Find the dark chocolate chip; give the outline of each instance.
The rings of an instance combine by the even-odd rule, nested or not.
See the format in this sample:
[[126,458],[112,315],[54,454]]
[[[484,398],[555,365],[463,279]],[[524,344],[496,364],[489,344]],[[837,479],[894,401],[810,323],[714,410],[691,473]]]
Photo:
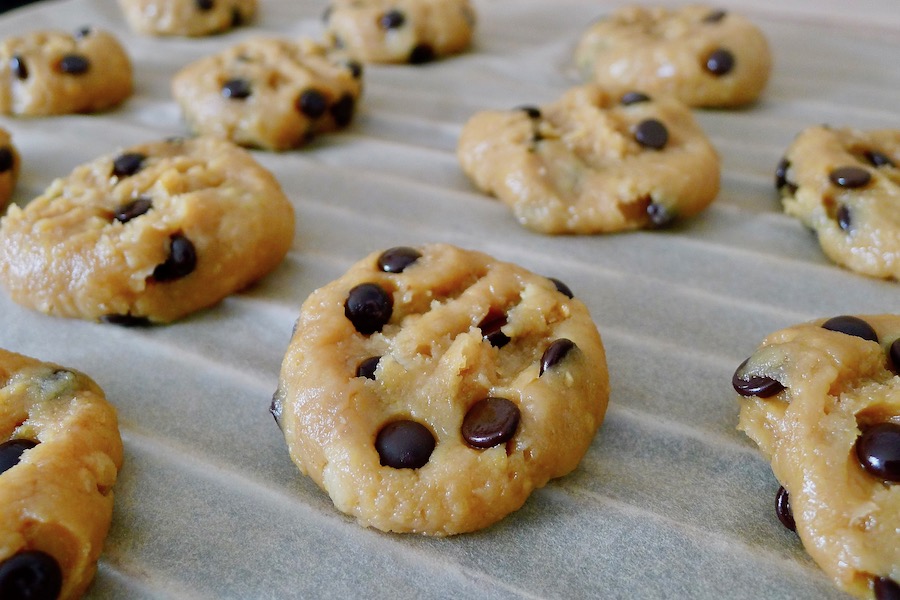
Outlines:
[[865,156],[870,163],[877,168],[885,166],[895,167],[896,165],[890,157],[878,151],[869,150],[864,153]]
[[92,32],[92,28],[89,26],[82,26],[76,30],[74,35],[76,39],[82,39],[88,37]]
[[787,171],[790,167],[791,163],[786,157],[781,158],[781,159],[776,167],[775,174],[775,188],[779,191],[787,185]]
[[0,598],[14,600],[56,600],[61,592],[63,577],[62,571],[56,559],[49,554],[39,550],[25,550],[18,553],[0,563]]
[[394,247],[384,251],[379,257],[377,263],[379,270],[385,272],[398,274],[403,272],[409,266],[417,261],[422,255],[419,251],[410,247],[400,246],[402,247]]
[[676,219],[676,214],[666,206],[662,204],[654,202],[650,202],[647,206],[646,212],[652,226],[656,228],[663,228],[672,224]]
[[101,322],[119,326],[132,328],[143,327],[148,327],[152,325],[152,323],[146,316],[138,316],[127,314],[108,314],[100,317]]
[[891,422],[885,422],[866,428],[857,439],[855,446],[858,459],[863,468],[870,474],[887,482],[896,483],[900,482],[900,424]]
[[19,463],[22,454],[27,450],[36,446],[37,442],[26,439],[13,439],[0,444],[0,473],[5,472]]
[[86,73],[90,67],[90,61],[84,55],[74,54],[68,54],[62,57],[58,64],[58,69],[63,73],[73,75],[78,75]]
[[140,171],[147,157],[143,154],[139,153],[129,153],[120,154],[113,162],[113,166],[111,175],[120,178],[131,176]]
[[283,411],[283,405],[284,393],[280,386],[273,394],[269,409],[270,415],[271,413],[277,425],[281,428],[281,419]]
[[408,61],[411,64],[424,64],[433,61],[436,57],[434,50],[430,45],[422,43],[415,46],[411,52]]
[[0,173],[4,173],[11,170],[13,168],[15,160],[14,159],[14,155],[10,147],[6,146],[0,148]]
[[12,72],[18,79],[23,80],[27,79],[29,75],[29,72],[25,61],[23,57],[19,55],[14,55],[10,60],[10,68]]
[[355,377],[363,377],[368,379],[375,380],[375,372],[380,361],[381,357],[379,356],[373,356],[366,359],[359,363],[356,370]]
[[877,334],[871,326],[863,320],[857,317],[844,315],[831,318],[822,324],[822,328],[848,335],[859,337],[865,340],[878,342]]
[[717,23],[723,20],[727,14],[727,11],[723,10],[714,10],[706,15],[702,20],[705,23]]
[[780,486],[776,495],[775,503],[776,515],[784,527],[792,531],[796,531],[796,524],[793,516],[788,493],[783,486]]
[[883,577],[874,577],[872,587],[875,600],[900,600],[900,584],[887,576]]
[[198,10],[203,11],[208,11],[212,9],[214,5],[214,0],[195,0],[195,4]]
[[764,376],[754,376],[744,377],[740,375],[749,361],[749,358],[740,364],[733,375],[732,382],[733,387],[738,394],[747,397],[754,396],[762,398],[767,398],[776,395],[785,389],[784,385],[772,378]]
[[153,278],[159,282],[166,282],[176,280],[184,277],[195,271],[197,260],[196,250],[192,242],[182,234],[176,234],[170,237],[169,256],[164,263],[156,266],[153,273]]
[[229,99],[240,100],[247,98],[252,94],[252,86],[247,80],[240,78],[235,78],[227,81],[222,84],[221,92],[222,96]]
[[634,138],[641,146],[658,150],[662,149],[668,143],[668,131],[664,124],[658,120],[650,118],[641,122],[635,127],[634,134]]
[[350,71],[352,77],[357,80],[361,78],[363,74],[364,70],[362,63],[355,60],[349,60],[345,63],[345,67]]
[[382,14],[379,19],[379,24],[383,29],[387,30],[399,28],[404,25],[406,20],[405,15],[400,10],[392,9]]
[[842,204],[838,209],[836,215],[836,219],[840,228],[845,231],[849,231],[851,227],[852,223],[851,215],[850,210],[848,206]]
[[121,223],[125,223],[146,213],[152,208],[152,200],[146,196],[142,196],[119,207],[116,211],[114,218]]
[[483,339],[487,341],[493,346],[499,349],[508,344],[512,340],[500,329],[508,323],[506,315],[499,315],[489,314],[479,325],[479,329],[482,331]]
[[644,93],[635,91],[631,91],[624,94],[620,99],[620,104],[627,106],[640,103],[647,102],[651,100],[650,96]]
[[490,448],[505,443],[513,437],[517,429],[520,419],[520,411],[516,404],[506,398],[488,397],[477,402],[469,409],[464,418],[461,428],[462,436],[469,445],[475,448],[483,449]]
[[705,62],[705,67],[707,71],[716,76],[722,76],[728,73],[733,69],[735,61],[733,54],[728,50],[720,48],[708,55]]
[[571,289],[564,283],[558,279],[551,277],[547,279],[549,279],[555,286],[558,291],[564,295],[571,299],[575,297]]
[[543,375],[545,371],[551,368],[563,360],[576,346],[571,340],[564,338],[560,338],[551,343],[544,352],[540,361],[539,376]]
[[335,123],[339,127],[343,127],[347,125],[351,122],[355,109],[355,99],[351,94],[345,93],[331,106],[330,111]]
[[393,307],[393,297],[381,287],[374,283],[364,283],[356,286],[349,291],[345,306],[345,315],[351,322],[359,333],[367,335],[380,331],[391,318]]
[[871,181],[871,175],[867,170],[859,167],[850,166],[846,167],[840,167],[832,171],[829,175],[831,182],[840,187],[853,189],[866,186]]
[[431,432],[423,425],[417,422],[409,420],[402,420],[389,423],[380,430],[376,438],[375,446],[380,458],[381,465],[399,469],[404,468],[418,469],[426,465],[435,447],[436,442]]
[[323,93],[315,89],[310,88],[302,92],[298,98],[296,104],[298,110],[310,119],[316,119],[325,114],[328,109],[328,103],[327,99]]
[[891,344],[888,353],[889,359],[894,371],[900,373],[900,337]]
[[515,109],[525,113],[529,118],[534,119],[540,119],[542,116],[541,110],[537,107],[530,105],[524,105]]

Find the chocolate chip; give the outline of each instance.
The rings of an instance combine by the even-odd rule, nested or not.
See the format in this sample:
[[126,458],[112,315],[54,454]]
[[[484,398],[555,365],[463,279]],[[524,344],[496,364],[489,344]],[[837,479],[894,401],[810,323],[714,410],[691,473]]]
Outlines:
[[650,118],[641,122],[635,127],[634,134],[634,138],[641,146],[658,150],[662,149],[668,143],[668,131],[664,124],[658,120]]
[[395,29],[403,26],[405,22],[405,16],[400,10],[392,9],[382,14],[379,20],[379,25],[386,30]]
[[379,356],[373,356],[366,359],[359,363],[356,370],[355,377],[363,377],[368,379],[375,380],[375,372],[380,361],[381,357]]
[[356,286],[349,291],[345,306],[345,315],[351,322],[359,333],[367,335],[380,331],[391,318],[393,307],[393,297],[378,285],[374,283],[364,283]]
[[212,9],[214,5],[214,0],[195,0],[195,4],[198,10],[204,11],[208,11]]
[[273,394],[269,409],[270,415],[271,413],[277,425],[281,428],[281,419],[283,411],[284,392],[280,386]]
[[772,397],[785,389],[784,385],[772,378],[764,376],[753,376],[745,377],[740,375],[749,361],[749,358],[740,364],[733,375],[732,382],[733,387],[738,394],[747,397],[754,396],[762,398]]
[[516,404],[507,399],[498,397],[488,397],[477,402],[469,409],[464,418],[461,428],[462,436],[469,445],[475,448],[484,449],[503,444],[513,437],[517,429],[520,419],[520,412]]
[[888,353],[889,359],[892,365],[895,372],[900,372],[900,337],[891,344]]
[[227,81],[222,84],[221,92],[222,96],[228,99],[241,100],[249,97],[252,93],[252,89],[251,85],[247,80],[240,78],[235,78]]
[[717,23],[723,20],[727,14],[727,11],[723,10],[716,10],[707,14],[702,20],[702,22],[707,23]]
[[515,109],[525,113],[529,118],[534,119],[540,119],[542,116],[541,110],[537,107],[529,105],[524,105]]
[[152,208],[152,200],[146,196],[142,196],[119,207],[115,212],[114,219],[122,223],[125,223],[146,213]]
[[75,31],[74,35],[76,39],[82,39],[88,37],[92,32],[92,28],[89,26],[82,26]]
[[381,271],[396,274],[401,273],[408,267],[419,259],[422,255],[419,251],[410,247],[393,247],[383,252],[379,257],[377,263],[378,267]]
[[148,327],[152,325],[152,323],[146,316],[138,316],[127,314],[108,314],[100,317],[101,322],[119,326],[132,328],[143,327]]
[[28,79],[29,72],[25,61],[23,57],[19,55],[14,55],[10,60],[10,68],[12,72],[18,79],[23,80]]
[[846,167],[840,167],[832,171],[829,175],[831,182],[841,187],[853,189],[865,186],[870,182],[871,176],[869,172],[862,168],[851,166]]
[[339,127],[343,127],[349,124],[355,111],[355,99],[351,94],[345,93],[331,106],[330,111],[335,123]]
[[115,177],[120,178],[131,176],[140,171],[147,157],[143,154],[139,153],[123,153],[113,160],[113,166],[111,175]]
[[63,57],[58,64],[58,69],[63,73],[74,75],[78,75],[86,73],[90,67],[90,63],[86,56],[78,54],[68,54]]
[[831,318],[822,324],[822,328],[848,335],[859,337],[865,340],[878,342],[877,334],[871,326],[863,320],[857,317],[844,315]]
[[890,157],[880,152],[872,150],[864,151],[864,155],[871,164],[877,168],[879,167],[886,166],[895,167],[896,165]]
[[37,442],[26,439],[13,439],[0,444],[0,473],[5,472],[19,463],[22,454],[27,450],[36,446]]
[[540,361],[539,376],[543,375],[543,373],[563,360],[573,348],[577,347],[571,340],[564,338],[560,338],[551,343],[544,352]]
[[415,46],[411,52],[408,61],[411,64],[424,64],[433,61],[436,57],[434,50],[430,45],[422,43]]
[[56,559],[49,554],[39,550],[25,550],[18,553],[0,563],[0,598],[8,599],[55,600],[59,597],[62,587],[63,577],[62,571]]
[[399,469],[404,468],[417,469],[426,465],[435,447],[436,443],[433,435],[425,426],[417,422],[409,420],[402,420],[389,423],[380,430],[376,437],[375,446],[380,458],[380,465]]
[[232,27],[236,27],[240,26],[244,24],[244,18],[239,8],[233,6],[232,11],[232,16],[231,23]]
[[327,99],[322,93],[315,89],[307,89],[301,93],[296,102],[297,109],[303,114],[311,119],[316,119],[322,116],[328,109],[328,104]]
[[647,206],[646,211],[648,217],[651,225],[656,228],[662,228],[670,225],[676,220],[676,214],[666,206],[662,204],[654,202],[650,202]]
[[197,260],[196,250],[192,242],[182,234],[176,234],[170,237],[169,257],[154,269],[153,278],[159,282],[166,282],[176,280],[184,277],[195,271]]
[[842,204],[837,211],[836,215],[836,219],[840,228],[845,231],[849,231],[851,227],[852,223],[850,210],[848,206]]
[[783,486],[780,486],[776,495],[775,505],[776,507],[776,515],[783,526],[791,531],[796,531],[796,524],[793,516],[788,493]]
[[706,70],[716,76],[721,76],[727,74],[733,69],[735,61],[734,56],[728,50],[719,48],[706,57],[705,66]]
[[10,147],[4,146],[0,148],[0,173],[4,173],[11,170],[13,168],[15,160],[14,159],[14,155]]
[[874,577],[872,589],[875,600],[900,600],[900,584],[890,578],[885,576],[886,577]]
[[781,158],[781,159],[776,167],[775,174],[775,188],[779,191],[787,185],[787,171],[790,167],[791,164],[786,157]]
[[345,63],[345,67],[350,71],[352,77],[357,80],[361,78],[364,70],[363,66],[360,62],[353,60],[349,60]]
[[478,326],[482,333],[483,339],[489,342],[494,347],[501,348],[508,344],[511,340],[506,334],[502,332],[501,328],[507,324],[507,317],[504,315],[489,314]]
[[547,279],[549,279],[555,286],[558,291],[564,295],[571,299],[575,297],[571,289],[564,283],[558,279],[551,277]]
[[885,481],[895,483],[900,482],[900,424],[889,422],[885,422],[866,428],[857,439],[855,446],[857,457],[861,465],[868,473]]
[[647,102],[651,100],[650,96],[644,93],[635,91],[627,92],[620,98],[620,103],[625,106],[629,106],[635,104]]

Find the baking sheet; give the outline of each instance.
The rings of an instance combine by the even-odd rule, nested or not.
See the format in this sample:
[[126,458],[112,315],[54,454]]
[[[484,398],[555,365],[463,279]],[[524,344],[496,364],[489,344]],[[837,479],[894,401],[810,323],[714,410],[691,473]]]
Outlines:
[[[478,193],[457,167],[454,151],[461,125],[477,110],[548,102],[575,82],[568,74],[570,53],[582,28],[619,3],[582,0],[474,0],[479,19],[476,47],[465,55],[423,67],[375,66],[367,67],[361,111],[348,131],[318,139],[304,150],[254,156],[275,173],[297,209],[297,237],[286,262],[259,284],[177,324],[147,329],[133,329],[48,317],[20,308],[0,292],[0,346],[82,370],[97,380],[119,411],[127,458],[117,484],[114,520],[89,598],[842,598],[774,515],[775,482],[768,465],[736,427],[738,404],[729,385],[733,370],[769,332],[796,322],[834,314],[898,312],[898,284],[864,278],[828,263],[811,233],[781,213],[773,188],[773,168],[795,133],[810,124],[900,128],[900,16],[895,0],[722,1],[719,6],[744,12],[763,28],[774,50],[775,70],[762,102],[741,111],[700,111],[697,117],[723,156],[723,187],[716,204],[700,216],[671,230],[588,237],[546,237],[521,229],[501,204]],[[607,347],[612,392],[606,421],[578,470],[536,492],[521,510],[485,531],[446,539],[386,534],[360,527],[334,509],[326,495],[295,469],[267,408],[302,299],[374,249],[438,241],[478,249],[566,282],[591,310]],[[168,90],[169,79],[182,65],[257,33],[320,35],[324,0],[261,0],[260,17],[251,27],[204,39],[147,38],[129,33],[113,0],[67,0],[16,10],[0,18],[0,37],[51,26],[70,30],[88,24],[117,31],[135,63],[137,94],[117,110],[103,114],[34,119],[0,118],[23,155],[23,173],[14,201],[23,204],[78,164],[124,146],[187,132]]]

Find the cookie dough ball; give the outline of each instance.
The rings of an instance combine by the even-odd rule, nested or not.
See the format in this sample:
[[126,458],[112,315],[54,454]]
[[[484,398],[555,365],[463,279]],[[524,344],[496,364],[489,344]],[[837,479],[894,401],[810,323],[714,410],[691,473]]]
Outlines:
[[96,112],[118,105],[132,94],[132,67],[128,56],[113,34],[97,29],[84,28],[73,34],[57,31],[38,31],[3,40],[0,44],[0,113],[13,115],[38,116]]
[[228,139],[240,145],[276,150],[284,150],[302,145],[314,135],[344,127],[351,122],[362,86],[362,68],[359,62],[336,59],[321,45],[306,39],[295,42],[284,40],[258,38],[241,43],[222,52],[190,64],[176,75],[172,83],[173,93],[193,131]]
[[314,292],[304,304],[282,366],[280,382],[271,410],[284,433],[293,462],[330,495],[336,507],[365,525],[388,531],[448,535],[484,528],[520,507],[534,489],[575,469],[605,415],[608,395],[607,367],[600,337],[584,304],[563,284],[482,254],[446,245],[429,245],[416,248],[399,247],[371,254],[337,280]]
[[119,5],[130,27],[135,31],[146,34],[157,35],[202,36],[222,32],[245,23],[252,19],[256,10],[257,0],[118,0]]
[[91,582],[111,520],[113,507],[113,489],[122,460],[123,449],[114,408],[107,402],[101,389],[89,377],[74,371],[0,349],[0,517],[0,598],[78,598]]
[[806,129],[797,136],[776,169],[776,187],[782,196],[784,211],[815,231],[823,251],[834,262],[859,273],[876,277],[900,280],[900,152],[900,130],[863,131],[816,126]]
[[20,158],[18,153],[12,142],[11,137],[7,131],[0,127],[0,212],[7,205],[11,197],[16,184],[20,167]]
[[675,9],[656,7],[626,6],[598,21],[584,33],[575,51],[576,64],[585,79],[597,83],[615,95],[637,89],[653,95],[673,95],[690,106],[703,107],[735,107],[756,101],[769,79],[772,60],[766,38],[756,26],[739,14],[697,5],[690,5]]
[[792,327],[773,333],[735,373],[732,384],[741,396],[740,428],[748,434],[772,462],[772,470],[783,488],[778,494],[778,517],[796,531],[808,553],[837,585],[856,596],[884,598],[876,589],[897,586],[900,581],[900,381],[900,315],[859,316],[842,316]]
[[465,124],[456,150],[463,170],[479,188],[505,202],[522,225],[539,232],[590,234],[663,226],[703,211],[715,198],[719,190],[720,167],[718,155],[686,106],[673,98],[653,98],[635,91],[617,97],[592,84],[570,89],[558,102],[540,108],[528,106],[506,111],[487,111],[476,114]]
[[404,63],[417,64],[426,63],[441,57],[462,52],[470,45],[475,24],[475,12],[468,0],[332,0],[325,14],[327,38],[332,46],[342,49],[350,56],[360,61],[374,63]]
[[226,141],[212,138],[142,144],[77,167],[69,176],[55,180],[43,195],[30,202],[24,210],[12,205],[0,226],[0,280],[16,302],[48,314],[132,325],[171,321],[213,304],[257,280],[277,266],[291,246],[294,230],[294,210],[272,174],[257,164],[247,152]]

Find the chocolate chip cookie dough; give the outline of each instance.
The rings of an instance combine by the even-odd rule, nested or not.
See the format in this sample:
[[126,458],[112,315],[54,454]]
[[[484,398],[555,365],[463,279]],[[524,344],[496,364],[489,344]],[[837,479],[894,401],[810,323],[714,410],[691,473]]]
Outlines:
[[282,366],[279,388],[270,408],[284,434],[293,462],[330,495],[336,507],[365,525],[388,531],[448,535],[485,528],[521,506],[533,490],[575,469],[606,414],[608,379],[603,344],[587,310],[564,284],[474,251],[438,244],[414,248],[398,247],[369,255],[337,280],[314,292],[304,303]]
[[105,31],[85,27],[72,34],[60,31],[37,31],[3,40],[0,44],[0,113],[27,116],[40,116],[101,111],[119,104],[132,94],[132,70],[129,56],[113,35]]
[[572,88],[557,102],[540,108],[528,106],[506,111],[486,111],[476,114],[465,124],[459,140],[457,152],[462,168],[478,187],[505,202],[522,225],[538,232],[556,234],[567,233],[586,234],[621,231],[664,226],[702,211],[714,200],[719,190],[720,166],[718,155],[686,106],[671,97],[654,98],[636,91],[614,96],[594,84]]
[[252,19],[256,10],[257,0],[118,0],[119,5],[130,27],[135,31],[146,34],[159,35],[202,36],[222,32],[245,23]]
[[752,438],[771,461],[774,474],[782,486],[777,497],[778,516],[785,525],[796,530],[806,550],[837,585],[860,598],[895,598],[900,586],[900,410],[900,315],[842,316],[788,328],[769,335],[757,351],[734,372],[733,385],[741,397],[740,428]]
[[0,128],[0,215],[10,199],[17,181],[20,167],[20,158],[9,134],[5,129]]
[[900,280],[900,130],[861,131],[848,128],[836,129],[816,125],[802,131],[791,144],[776,170],[776,186],[781,195],[785,212],[795,217],[815,231],[823,251],[835,263],[865,275]]
[[78,598],[91,582],[112,517],[113,490],[123,453],[115,409],[107,402],[101,389],[89,377],[77,372],[0,349],[0,598]]
[[625,6],[599,20],[584,33],[575,51],[575,61],[583,77],[600,85],[613,94],[623,94],[633,89],[655,95],[671,94],[690,106],[705,107],[734,107],[754,102],[766,86],[771,69],[772,59],[766,39],[758,27],[739,14],[700,5],[690,5],[675,9],[659,7]]
[[54,181],[43,195],[30,202],[24,210],[12,205],[0,224],[0,280],[14,301],[47,314],[132,325],[171,321],[211,305],[254,282],[273,269],[287,253],[294,235],[294,210],[272,174],[260,166],[246,151],[222,139],[199,138],[142,144],[77,167],[69,176]]
[[182,69],[173,79],[172,91],[191,127],[195,132],[229,139],[241,145],[276,150],[284,150],[301,145],[317,134],[344,127],[351,122],[362,87],[362,67],[358,62],[336,58],[321,45],[307,38],[295,41],[263,38],[256,38],[236,45],[216,55],[199,60]]

